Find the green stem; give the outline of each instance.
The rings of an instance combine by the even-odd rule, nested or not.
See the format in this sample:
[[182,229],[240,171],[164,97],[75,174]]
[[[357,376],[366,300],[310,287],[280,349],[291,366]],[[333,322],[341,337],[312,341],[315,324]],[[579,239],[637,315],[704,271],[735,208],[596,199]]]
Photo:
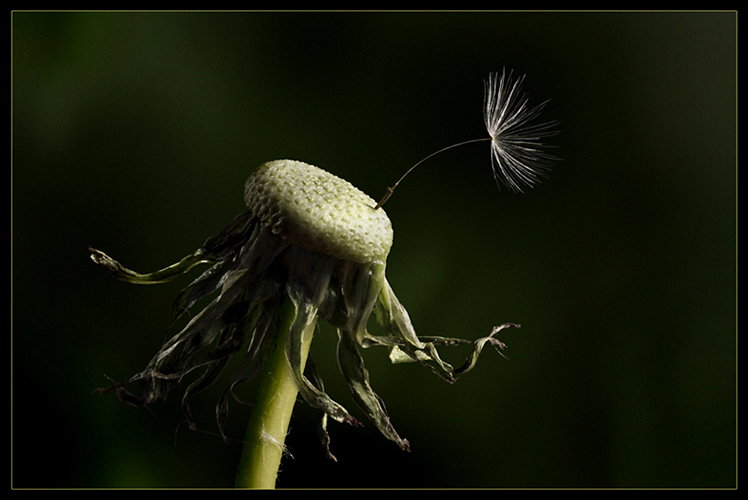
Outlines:
[[[273,489],[284,450],[284,443],[298,391],[296,378],[287,359],[285,348],[287,334],[296,314],[294,304],[287,298],[282,308],[277,333],[277,343],[267,362],[261,381],[257,399],[252,409],[236,480],[236,487],[243,488]],[[302,371],[309,351],[316,322],[316,318],[306,329],[303,336]]]

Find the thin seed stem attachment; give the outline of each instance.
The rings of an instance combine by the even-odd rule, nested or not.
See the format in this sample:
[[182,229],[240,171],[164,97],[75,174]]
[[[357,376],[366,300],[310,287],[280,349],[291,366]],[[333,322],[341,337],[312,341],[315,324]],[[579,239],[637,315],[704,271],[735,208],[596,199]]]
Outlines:
[[387,188],[387,191],[383,197],[375,207],[374,210],[380,209],[392,195],[397,186],[401,183],[408,174],[421,164],[434,156],[447,150],[471,143],[493,140],[493,137],[483,137],[485,138],[474,139],[451,145],[441,149],[427,156],[408,169],[398,181],[392,186]]

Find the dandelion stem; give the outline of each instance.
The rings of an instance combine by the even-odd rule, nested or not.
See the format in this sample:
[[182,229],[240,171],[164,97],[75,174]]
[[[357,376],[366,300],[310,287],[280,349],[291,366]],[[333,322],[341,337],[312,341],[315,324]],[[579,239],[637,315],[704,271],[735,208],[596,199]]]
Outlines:
[[[267,362],[255,404],[252,409],[236,480],[236,486],[242,488],[269,489],[275,488],[278,471],[285,448],[284,443],[298,391],[297,381],[286,356],[285,346],[287,334],[296,314],[295,308],[291,300],[287,298],[282,309],[276,337],[277,343]],[[302,350],[302,371],[308,354],[317,318],[305,329]]]

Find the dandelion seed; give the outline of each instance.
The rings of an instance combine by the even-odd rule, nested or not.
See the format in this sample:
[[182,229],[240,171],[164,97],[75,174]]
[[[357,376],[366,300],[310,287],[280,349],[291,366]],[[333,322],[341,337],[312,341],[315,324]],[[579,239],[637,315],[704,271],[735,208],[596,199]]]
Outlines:
[[477,142],[491,140],[491,166],[497,185],[503,184],[512,191],[522,192],[522,186],[531,187],[540,182],[557,158],[543,151],[547,148],[540,140],[558,134],[554,128],[558,122],[553,121],[537,124],[530,123],[538,117],[548,101],[529,109],[527,95],[520,91],[525,76],[512,80],[512,71],[508,75],[504,71],[500,74],[492,72],[484,83],[484,121],[489,137],[474,139],[447,146],[429,155],[408,169],[404,175],[392,186],[388,188],[386,193],[376,206],[378,210],[391,196],[395,189],[406,176],[419,165],[437,154],[453,148]]

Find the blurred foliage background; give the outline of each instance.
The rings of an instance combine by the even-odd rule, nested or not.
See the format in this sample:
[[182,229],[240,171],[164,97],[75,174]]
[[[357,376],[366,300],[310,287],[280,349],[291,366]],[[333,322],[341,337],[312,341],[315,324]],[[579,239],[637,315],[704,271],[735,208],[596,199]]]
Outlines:
[[[339,463],[327,461],[315,434],[319,413],[298,404],[279,481],[280,487],[736,487],[736,214],[736,13],[513,13],[492,12],[398,13],[116,13],[14,12],[12,16],[11,317],[12,485],[18,488],[183,487],[232,487],[249,409],[235,403],[229,415],[230,445],[216,438],[213,407],[219,386],[193,403],[202,432],[190,432],[182,423],[180,395],[139,410],[92,391],[140,371],[162,343],[171,300],[196,274],[156,288],[119,283],[88,259],[89,244],[143,273],[176,262],[243,210],[243,181],[259,164],[278,157],[304,160],[344,177],[377,199],[410,165],[441,147],[486,135],[482,122],[483,78],[505,67],[524,75],[532,105],[551,98],[541,118],[561,120],[562,134],[551,140],[562,160],[545,183],[521,196],[497,189],[490,171],[488,142],[442,153],[413,172],[385,207],[395,227],[395,243],[388,261],[388,278],[421,334],[477,338],[502,322],[521,322],[522,329],[502,332],[508,360],[487,349],[475,370],[450,387],[421,366],[388,364],[384,350],[364,352],[373,382],[399,432],[411,441],[412,453],[403,453],[369,426],[354,429],[331,423],[332,446]],[[334,362],[334,332],[323,328],[312,348],[331,395],[356,412]],[[459,363],[463,352],[444,351],[445,358]]]

